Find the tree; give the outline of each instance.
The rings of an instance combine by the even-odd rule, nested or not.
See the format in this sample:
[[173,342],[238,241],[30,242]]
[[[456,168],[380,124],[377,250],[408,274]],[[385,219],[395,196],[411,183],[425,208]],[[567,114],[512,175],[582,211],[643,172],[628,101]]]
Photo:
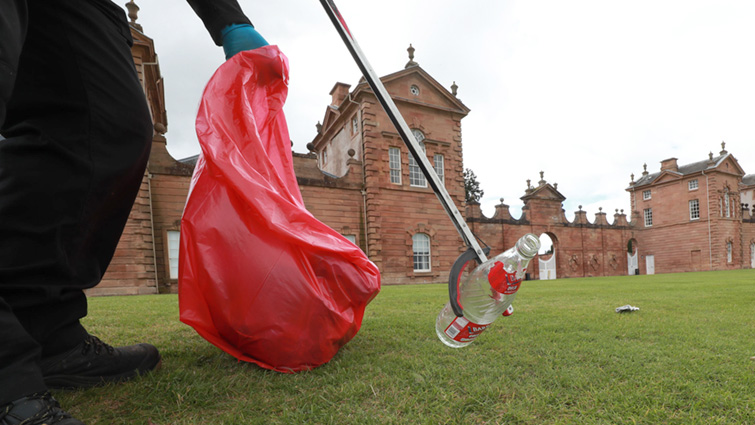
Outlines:
[[475,174],[471,169],[467,168],[464,172],[465,194],[467,203],[473,202],[477,202],[481,199],[485,192],[480,188],[480,184],[477,180],[477,176]]

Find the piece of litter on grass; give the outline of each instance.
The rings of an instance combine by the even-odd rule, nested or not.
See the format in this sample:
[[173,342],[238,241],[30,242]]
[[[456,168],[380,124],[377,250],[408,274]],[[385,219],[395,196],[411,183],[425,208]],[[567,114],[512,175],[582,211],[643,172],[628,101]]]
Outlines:
[[639,310],[639,308],[626,304],[628,305],[620,306],[622,307],[617,307],[615,310],[617,313],[630,312]]

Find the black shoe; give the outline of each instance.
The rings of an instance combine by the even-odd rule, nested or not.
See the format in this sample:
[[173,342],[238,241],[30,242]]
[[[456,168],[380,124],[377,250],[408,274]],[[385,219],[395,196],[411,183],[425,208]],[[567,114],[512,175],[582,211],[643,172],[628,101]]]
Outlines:
[[20,399],[1,407],[0,408],[0,425],[85,425],[61,409],[57,401],[48,392],[31,395]]
[[161,358],[157,349],[149,344],[140,344],[115,348],[104,343],[96,337],[89,335],[86,340],[75,348],[61,354],[42,359],[40,364],[45,384],[51,389],[69,389],[93,387],[107,383],[124,381],[146,373],[159,367],[161,363]]

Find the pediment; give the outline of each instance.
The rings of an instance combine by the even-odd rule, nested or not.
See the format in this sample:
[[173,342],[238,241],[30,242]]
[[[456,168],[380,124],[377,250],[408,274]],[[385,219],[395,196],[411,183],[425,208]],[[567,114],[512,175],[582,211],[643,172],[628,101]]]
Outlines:
[[546,200],[562,202],[566,199],[555,187],[548,183],[546,183],[538,187],[528,194],[519,199],[526,200],[539,199]]
[[322,126],[323,130],[329,128],[332,123],[336,121],[340,113],[337,108],[336,108],[331,105],[329,105],[326,109],[325,115],[323,119]]
[[727,155],[723,160],[716,164],[715,169],[717,171],[738,175],[743,176],[746,174],[736,159],[731,155]]
[[[464,115],[468,114],[470,110],[455,96],[433,78],[419,66],[413,66],[381,78],[382,83],[395,102],[407,102],[458,113]],[[367,83],[361,83],[355,90],[355,94],[362,90],[369,90]],[[412,92],[412,85],[419,89],[419,93]]]
[[676,181],[682,178],[681,173],[670,171],[662,171],[658,177],[653,181],[653,184],[662,184],[667,182]]

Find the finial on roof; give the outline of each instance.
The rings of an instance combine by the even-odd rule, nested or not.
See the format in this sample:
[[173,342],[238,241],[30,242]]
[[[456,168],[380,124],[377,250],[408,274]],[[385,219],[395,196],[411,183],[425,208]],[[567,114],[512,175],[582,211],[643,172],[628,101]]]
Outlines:
[[547,182],[544,179],[544,171],[540,171],[540,179],[542,179],[538,182],[541,187],[543,185]]
[[128,1],[125,5],[128,11],[128,16],[130,19],[130,25],[141,31],[142,29],[141,25],[136,23],[136,21],[138,18],[138,11],[140,10],[139,6],[135,4],[133,0]]
[[415,50],[411,44],[410,44],[409,48],[407,48],[409,59],[410,59],[405,66],[405,68],[408,68],[414,66],[418,66],[418,62],[417,64],[413,59],[414,59],[414,54]]
[[631,183],[634,183],[634,175],[632,172],[630,176],[631,178]]
[[456,85],[455,80],[451,86],[451,89],[452,95],[456,97],[457,95],[458,86]]
[[316,125],[316,129],[318,133],[320,133],[322,129],[322,124],[318,121]]
[[722,150],[720,152],[721,155],[723,155],[727,154],[727,152],[725,148],[725,143],[723,140],[721,143]]
[[602,212],[602,207],[599,207],[599,212]]
[[554,183],[553,185],[554,189],[558,190],[557,189],[558,187],[558,183]]
[[647,166],[647,165],[645,162],[643,165],[643,170],[644,170],[642,174],[644,176],[648,175]]
[[503,204],[504,203],[504,199],[502,196],[500,199],[500,203]]
[[582,205],[577,206],[579,207],[579,211],[582,211]]

